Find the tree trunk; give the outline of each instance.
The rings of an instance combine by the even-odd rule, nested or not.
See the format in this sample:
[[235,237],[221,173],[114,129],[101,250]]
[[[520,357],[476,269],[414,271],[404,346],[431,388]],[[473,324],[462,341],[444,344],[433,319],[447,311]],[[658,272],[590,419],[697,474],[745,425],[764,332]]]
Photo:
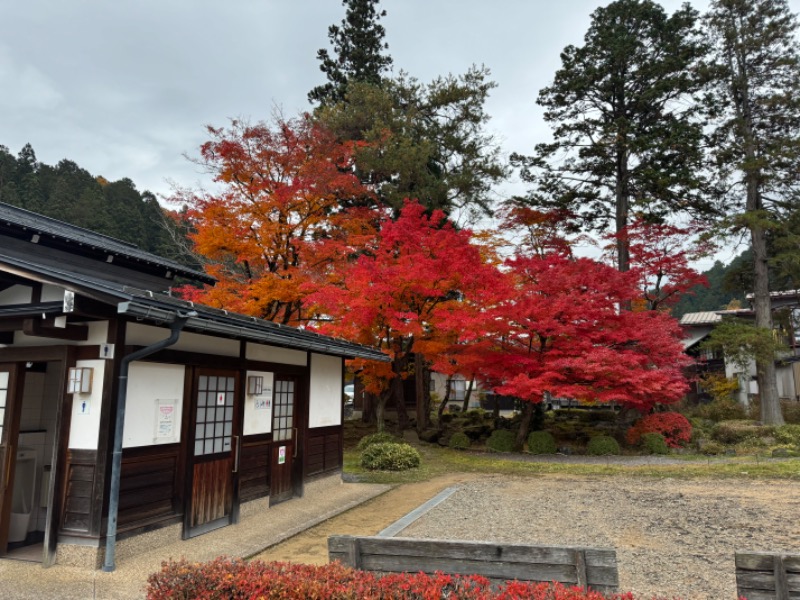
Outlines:
[[[769,291],[766,241],[763,228],[752,223],[750,227],[754,261],[754,299],[755,321],[756,327],[772,332],[773,324]],[[760,402],[761,422],[767,425],[783,425],[784,421],[777,389],[775,361],[773,357],[762,357],[756,359],[756,370]],[[750,192],[748,185],[748,197]]]
[[462,407],[462,413],[465,413],[469,408],[469,403],[471,398],[471,394],[473,390],[474,382],[474,377],[471,377],[468,384],[465,392],[465,396],[464,401]]
[[393,369],[395,376],[391,382],[391,394],[393,398],[397,414],[398,422],[398,429],[400,433],[409,427],[410,420],[408,414],[405,399],[403,380],[400,373],[404,373],[405,359],[396,359],[393,363]]
[[427,369],[424,357],[421,353],[417,352],[414,355],[414,363],[416,402],[416,429],[419,434],[430,426],[430,402],[429,387],[426,383],[427,375]]
[[525,402],[519,429],[517,433],[517,437],[515,443],[515,448],[518,452],[522,450],[528,435],[535,407],[533,402]]
[[385,429],[385,409],[388,399],[391,394],[391,388],[376,396],[375,413],[377,431],[382,433]]
[[448,377],[445,384],[445,392],[444,397],[440,404],[438,408],[437,415],[437,426],[440,431],[443,429],[442,417],[443,413],[447,406],[449,399],[451,391],[451,379]]

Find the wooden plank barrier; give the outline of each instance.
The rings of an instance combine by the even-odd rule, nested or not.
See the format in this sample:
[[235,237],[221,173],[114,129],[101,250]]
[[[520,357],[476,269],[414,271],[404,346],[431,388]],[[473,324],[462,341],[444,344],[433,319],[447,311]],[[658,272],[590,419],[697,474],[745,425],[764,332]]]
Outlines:
[[788,555],[765,553],[735,553],[736,578],[737,582],[737,595],[751,600],[800,600],[800,555]]
[[559,582],[565,585],[587,587],[605,593],[612,593],[618,591],[618,570],[615,550],[599,548],[539,547],[524,545],[461,541],[428,540],[404,538],[332,536],[328,538],[329,560],[335,560],[357,569],[380,572],[423,572],[431,574],[437,571],[449,574],[481,575],[496,583],[511,580],[542,582]]

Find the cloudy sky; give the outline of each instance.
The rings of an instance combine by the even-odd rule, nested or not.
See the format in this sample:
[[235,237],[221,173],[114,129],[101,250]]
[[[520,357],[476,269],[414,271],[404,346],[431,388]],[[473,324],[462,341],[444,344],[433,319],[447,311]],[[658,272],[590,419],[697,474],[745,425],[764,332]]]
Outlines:
[[[169,196],[171,181],[182,186],[201,185],[207,180],[183,155],[195,155],[207,124],[224,126],[229,118],[268,119],[276,107],[289,116],[309,109],[305,94],[324,80],[316,59],[317,48],[328,47],[327,27],[342,20],[345,11],[339,0],[0,0],[0,142],[15,154],[30,141],[40,161],[53,164],[67,157],[93,173],[114,180],[129,176],[139,188]],[[538,90],[549,83],[560,63],[559,53],[568,43],[580,44],[594,9],[608,2],[590,0],[382,0],[388,14],[383,20],[396,70],[402,69],[424,81],[449,73],[460,74],[474,64],[486,64],[498,85],[488,104],[491,130],[496,134],[505,153],[530,151],[535,143],[548,137],[535,101]],[[680,6],[680,0],[661,0],[670,13]],[[694,0],[694,6],[701,11],[707,7],[707,0]],[[800,0],[790,0],[794,10],[800,10]],[[499,195],[519,187],[512,182]]]

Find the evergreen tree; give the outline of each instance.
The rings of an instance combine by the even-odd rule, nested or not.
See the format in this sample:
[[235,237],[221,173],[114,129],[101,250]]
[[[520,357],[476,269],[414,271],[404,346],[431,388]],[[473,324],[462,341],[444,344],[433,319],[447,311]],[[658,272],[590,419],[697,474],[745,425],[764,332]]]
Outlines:
[[[521,168],[522,178],[535,186],[524,202],[539,207],[564,210],[580,215],[585,228],[603,231],[613,222],[615,234],[624,231],[633,212],[656,222],[673,213],[690,211],[703,216],[713,209],[703,194],[701,128],[692,99],[701,86],[692,69],[707,51],[696,25],[698,13],[686,5],[670,16],[652,0],[618,0],[595,11],[582,47],[568,46],[561,54],[562,64],[551,85],[540,92],[538,100],[553,131],[553,142],[538,144],[532,157],[513,155],[512,162]],[[628,242],[619,236],[616,251],[619,270],[629,270]]]
[[[725,203],[736,213],[728,222],[734,230],[749,231],[753,258],[755,328],[772,335],[773,323],[770,300],[768,239],[773,231],[778,231],[787,213],[797,208],[797,194],[800,181],[797,164],[800,153],[800,49],[796,39],[797,21],[785,0],[713,0],[706,21],[714,47],[710,65],[714,78],[711,93],[711,114],[716,120],[711,142],[719,177],[728,193]],[[756,361],[762,421],[768,424],[783,424],[783,419],[778,396],[774,358],[758,355]]]
[[326,48],[318,50],[317,57],[320,62],[320,70],[327,76],[328,82],[311,90],[308,95],[309,101],[323,106],[344,100],[348,84],[355,82],[363,82],[375,85],[379,84],[383,74],[392,66],[392,58],[383,53],[389,47],[384,41],[385,29],[379,22],[386,14],[386,10],[377,10],[378,0],[343,0],[342,4],[346,7],[346,15],[339,26],[331,25],[328,31],[328,36],[335,55],[331,56]]
[[459,210],[471,216],[491,213],[492,187],[506,176],[506,168],[501,160],[498,145],[485,128],[489,118],[485,111],[485,101],[496,84],[489,79],[490,72],[484,67],[473,67],[463,75],[440,77],[426,85],[402,73],[396,79],[386,79],[381,87],[366,83],[355,83],[348,87],[345,100],[318,110],[316,116],[341,140],[357,141],[355,160],[359,177],[384,202],[399,212],[406,198],[415,198],[429,210],[442,210],[449,214]]

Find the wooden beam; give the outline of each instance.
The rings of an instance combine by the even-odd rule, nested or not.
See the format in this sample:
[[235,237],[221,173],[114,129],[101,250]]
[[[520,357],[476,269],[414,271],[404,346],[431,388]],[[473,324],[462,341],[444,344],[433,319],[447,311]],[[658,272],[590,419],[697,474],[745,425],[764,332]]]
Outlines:
[[43,337],[75,341],[88,341],[88,327],[79,325],[68,325],[64,328],[54,327],[51,319],[42,320],[38,319],[24,319],[22,331],[27,335],[35,337]]

